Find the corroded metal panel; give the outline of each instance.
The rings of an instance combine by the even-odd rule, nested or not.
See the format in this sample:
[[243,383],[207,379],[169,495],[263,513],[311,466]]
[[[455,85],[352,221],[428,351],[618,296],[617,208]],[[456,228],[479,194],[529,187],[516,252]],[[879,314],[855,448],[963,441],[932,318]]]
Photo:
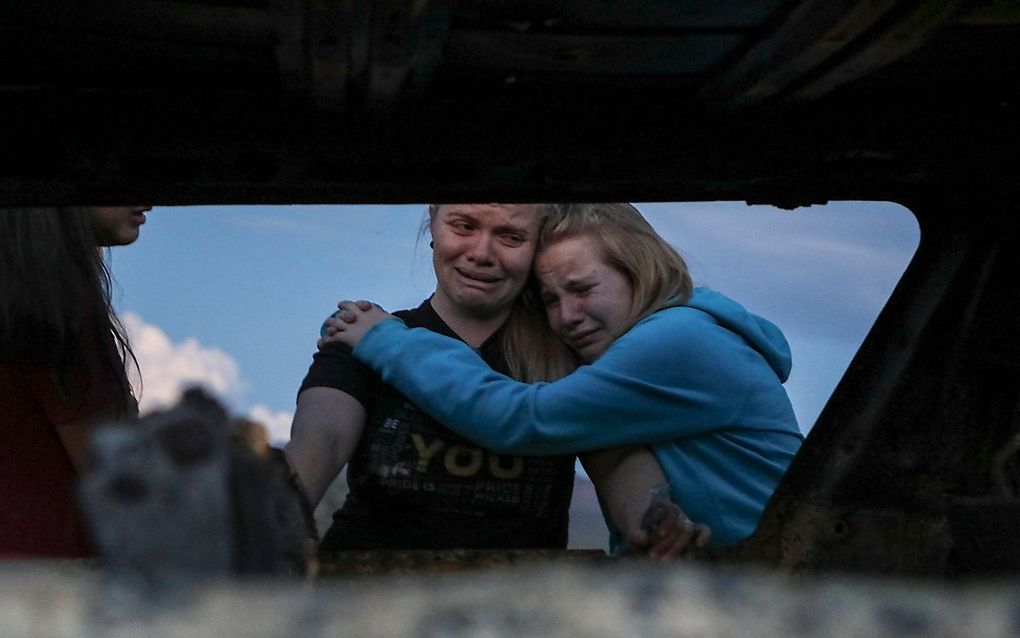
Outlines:
[[553,638],[583,636],[604,637],[807,636],[940,637],[1016,635],[1020,589],[1015,582],[947,586],[886,579],[840,578],[792,578],[748,570],[706,569],[687,564],[670,567],[600,566],[519,567],[427,576],[359,577],[310,587],[271,581],[185,584],[163,592],[131,592],[92,573],[70,573],[10,564],[0,566],[0,622],[9,638],[36,636],[242,636],[475,637],[508,636]]

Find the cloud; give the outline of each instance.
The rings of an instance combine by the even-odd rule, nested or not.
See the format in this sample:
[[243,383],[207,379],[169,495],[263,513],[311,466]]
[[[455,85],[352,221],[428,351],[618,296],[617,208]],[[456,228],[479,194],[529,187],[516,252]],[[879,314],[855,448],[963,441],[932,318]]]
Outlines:
[[225,401],[237,398],[245,390],[238,365],[232,357],[222,350],[204,346],[192,337],[175,344],[159,326],[147,323],[136,313],[125,313],[122,319],[138,362],[143,383],[139,385],[136,377],[131,380],[136,388],[141,387],[140,411],[144,413],[170,405],[177,401],[183,390],[190,386],[201,385]]
[[252,407],[249,413],[249,418],[265,427],[267,431],[269,442],[276,446],[281,446],[289,440],[293,413],[285,411],[275,411],[266,406],[260,404]]
[[[144,383],[140,387],[136,377],[131,379],[134,386],[143,388],[139,407],[143,414],[174,404],[186,388],[200,384],[229,406],[243,394],[246,385],[240,373],[239,365],[230,355],[219,349],[204,346],[192,337],[175,344],[160,327],[146,322],[136,313],[125,313],[122,319],[137,359]],[[273,445],[281,446],[289,440],[293,413],[276,410],[259,403],[249,410],[248,417],[266,428],[269,440]]]

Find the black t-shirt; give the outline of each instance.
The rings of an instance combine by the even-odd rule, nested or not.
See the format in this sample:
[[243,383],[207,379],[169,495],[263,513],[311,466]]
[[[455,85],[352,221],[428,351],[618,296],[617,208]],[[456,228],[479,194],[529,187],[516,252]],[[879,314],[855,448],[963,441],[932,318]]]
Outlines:
[[[364,432],[348,465],[347,478],[350,491],[342,508],[335,513],[333,524],[320,545],[322,551],[369,549],[515,548],[564,548],[567,541],[568,513],[573,484],[574,457],[505,457],[485,450],[438,423],[356,359],[344,347],[337,346],[318,352],[301,387],[331,387],[349,394],[361,403],[367,414]],[[452,338],[459,338],[436,313],[427,299],[418,308],[394,313],[410,327],[423,327]],[[478,349],[481,356],[495,371],[507,372],[499,330]]]

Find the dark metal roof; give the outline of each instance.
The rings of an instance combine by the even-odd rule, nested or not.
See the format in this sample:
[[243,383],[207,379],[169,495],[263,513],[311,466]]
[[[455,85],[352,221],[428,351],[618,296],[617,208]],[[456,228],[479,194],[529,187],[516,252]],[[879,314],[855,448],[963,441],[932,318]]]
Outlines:
[[909,204],[922,227],[919,250],[771,501],[754,536],[720,558],[755,561],[796,571],[853,570],[916,575],[1017,572],[1017,498],[994,485],[1002,474],[1020,486],[1016,468],[1020,294],[1016,214],[1020,157],[1020,5],[1014,0],[552,1],[284,0],[217,2],[130,0],[95,2],[63,0],[0,4],[0,204],[190,203],[738,199],[792,206],[839,198],[893,199]]
[[921,185],[937,185],[962,172],[979,182],[1005,179],[1016,160],[1020,9],[1014,2],[907,1],[663,1],[339,2],[300,0],[217,2],[130,0],[99,2],[56,1],[6,4],[0,10],[0,180],[3,203],[138,200],[161,202],[388,201],[473,199],[742,198],[791,204],[835,197],[908,197]]

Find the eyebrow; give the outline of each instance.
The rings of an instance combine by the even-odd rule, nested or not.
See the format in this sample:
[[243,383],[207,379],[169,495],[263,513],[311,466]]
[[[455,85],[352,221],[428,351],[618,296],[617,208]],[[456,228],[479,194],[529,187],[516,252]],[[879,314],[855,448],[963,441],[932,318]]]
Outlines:
[[[504,233],[511,232],[520,235],[526,239],[530,238],[531,234],[527,228],[523,226],[512,224],[503,224],[493,228],[493,233]],[[448,220],[463,219],[477,224],[479,221],[478,217],[468,212],[462,212],[455,209],[449,211],[449,215]]]
[[569,290],[570,289],[580,286],[590,286],[595,284],[591,279],[589,275],[568,279],[563,287]]
[[527,239],[530,235],[530,233],[526,227],[509,224],[501,225],[494,228],[494,232],[498,233],[507,232],[512,232],[520,235]]
[[[580,286],[591,286],[595,285],[595,282],[590,281],[587,276],[580,276],[582,277],[569,279],[560,287],[568,291],[574,291],[574,289]],[[542,298],[553,295],[555,294],[548,291],[550,290],[539,282],[539,293]]]
[[474,221],[476,220],[475,216],[467,212],[463,212],[455,210],[452,210],[447,213],[446,219],[459,218],[465,218]]

